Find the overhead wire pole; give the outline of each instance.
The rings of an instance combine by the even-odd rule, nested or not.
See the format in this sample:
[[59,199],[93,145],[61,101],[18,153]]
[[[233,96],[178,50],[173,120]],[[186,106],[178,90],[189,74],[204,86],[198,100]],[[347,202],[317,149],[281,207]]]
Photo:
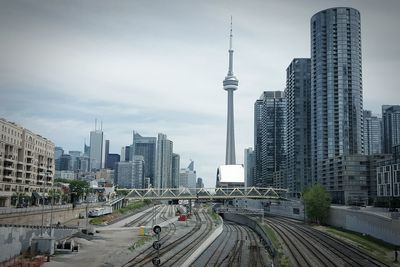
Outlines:
[[44,220],[44,197],[45,185],[43,180],[42,185],[42,211],[41,226],[41,237],[43,237]]
[[[50,237],[52,237],[52,227],[53,213],[54,197],[54,181],[52,184],[51,191],[52,195],[51,202],[50,220]],[[47,173],[49,177],[49,172],[47,172]]]

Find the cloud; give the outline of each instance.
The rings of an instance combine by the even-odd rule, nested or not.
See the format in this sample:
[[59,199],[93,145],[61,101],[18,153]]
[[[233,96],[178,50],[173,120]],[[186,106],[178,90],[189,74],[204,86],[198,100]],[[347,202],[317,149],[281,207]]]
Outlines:
[[[236,150],[238,162],[243,162],[243,149],[253,145],[253,104],[264,90],[284,90],[286,68],[294,57],[308,57],[310,53],[309,42],[309,22],[312,15],[320,10],[331,7],[331,2],[306,0],[276,1],[198,1],[55,1],[45,0],[32,2],[15,0],[0,2],[0,116],[18,123],[50,139],[67,150],[81,150],[84,139],[94,127],[94,118],[102,119],[105,136],[111,140],[111,151],[119,152],[119,147],[130,144],[132,129],[148,136],[155,136],[159,132],[166,133],[174,143],[174,150],[181,155],[184,165],[191,157],[195,162],[198,173],[209,187],[215,185],[215,169],[224,162],[226,126],[226,93],[222,88],[222,81],[227,72],[229,18],[233,14],[234,32],[234,70],[239,80],[239,90],[235,92],[235,112]],[[346,6],[351,4],[362,13],[364,107],[379,113],[381,104],[392,103],[398,97],[396,76],[399,68],[399,19],[397,15],[400,3],[392,0],[382,4],[372,0],[351,2],[343,0],[334,4]]]

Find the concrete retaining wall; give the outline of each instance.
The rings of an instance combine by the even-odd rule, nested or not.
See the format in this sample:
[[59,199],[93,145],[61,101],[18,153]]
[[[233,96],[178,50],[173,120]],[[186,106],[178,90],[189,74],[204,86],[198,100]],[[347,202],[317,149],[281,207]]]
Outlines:
[[[37,210],[29,212],[23,213],[0,214],[0,224],[35,225],[41,225],[42,219],[42,210]],[[87,207],[78,207],[72,208],[73,206],[61,209],[53,210],[52,215],[52,221],[55,225],[58,221],[62,224],[68,221],[78,218],[80,212],[85,212]],[[51,214],[50,210],[45,210],[43,214],[44,220],[44,225],[50,225],[50,220]]]
[[[0,225],[0,262],[3,262],[28,250],[31,244],[31,240],[35,237],[40,236],[41,232],[41,227],[17,226],[10,226]],[[72,235],[78,231],[78,229],[72,228],[53,228],[53,237],[57,240],[65,238]],[[45,227],[43,230],[43,236],[49,236],[50,232],[50,228]]]
[[281,201],[276,203],[273,202],[268,206],[265,209],[266,214],[268,214],[286,217],[295,219],[300,220],[304,220],[304,209],[303,204],[297,201]]
[[396,245],[400,245],[400,220],[388,218],[377,214],[367,213],[357,210],[345,209],[341,208],[331,207],[328,222],[328,224],[333,226],[338,227],[357,232],[363,233]]

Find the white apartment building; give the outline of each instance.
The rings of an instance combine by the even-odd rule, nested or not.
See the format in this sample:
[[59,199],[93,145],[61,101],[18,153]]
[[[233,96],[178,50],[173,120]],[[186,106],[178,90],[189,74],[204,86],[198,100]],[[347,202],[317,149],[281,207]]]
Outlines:
[[11,206],[11,201],[12,197],[22,196],[31,197],[33,192],[39,193],[36,196],[49,191],[53,183],[54,169],[54,145],[51,141],[24,128],[12,122],[0,118],[0,207],[7,207]]

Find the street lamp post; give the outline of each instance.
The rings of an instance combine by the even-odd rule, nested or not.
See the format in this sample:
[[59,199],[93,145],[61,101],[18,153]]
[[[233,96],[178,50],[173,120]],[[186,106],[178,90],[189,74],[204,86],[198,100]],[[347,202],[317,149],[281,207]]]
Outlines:
[[[52,227],[53,213],[54,197],[54,185],[52,182],[51,192],[52,194],[51,199],[51,203],[50,220],[50,237],[52,237]],[[47,175],[48,173],[47,177],[50,177],[50,173],[48,170]]]
[[42,211],[41,226],[41,237],[43,237],[43,233],[44,221],[44,198],[45,184],[43,180],[42,182]]
[[88,204],[89,206],[88,198],[89,190],[87,187],[86,192],[87,192],[86,195],[86,213],[85,217],[86,221],[86,229],[88,229]]

